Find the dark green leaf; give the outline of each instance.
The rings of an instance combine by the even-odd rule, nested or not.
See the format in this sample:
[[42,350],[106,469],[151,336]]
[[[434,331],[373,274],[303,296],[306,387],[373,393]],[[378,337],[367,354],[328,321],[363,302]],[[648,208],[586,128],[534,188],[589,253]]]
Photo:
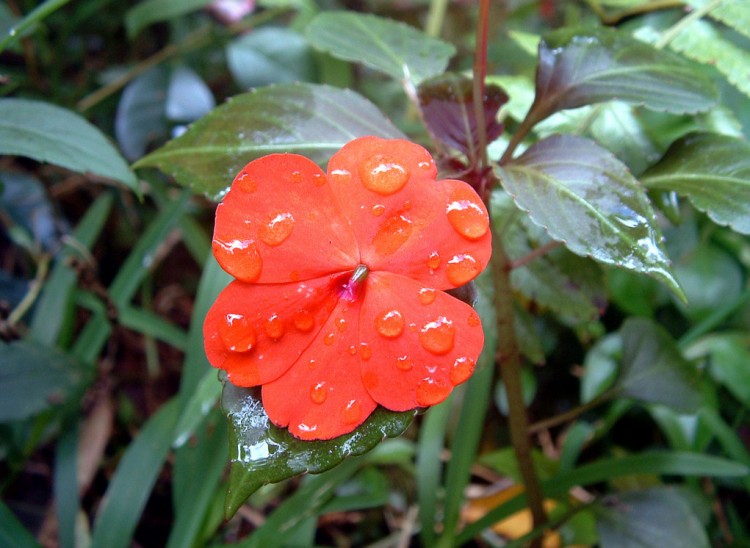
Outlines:
[[662,327],[650,320],[639,318],[630,318],[624,323],[621,333],[623,354],[620,376],[615,387],[619,394],[642,401],[663,404],[683,413],[696,413],[702,402],[699,374],[693,365],[682,356],[674,340]]
[[643,175],[642,181],[649,188],[672,191],[689,198],[695,207],[707,213],[712,220],[722,225],[728,225],[735,230],[744,234],[750,234],[750,146],[746,141],[732,137],[709,133],[693,133],[678,140],[669,149],[661,160]]
[[168,119],[181,122],[191,122],[203,116],[215,107],[215,100],[211,91],[207,84],[197,73],[187,66],[179,66],[172,71],[167,90],[165,110]]
[[403,134],[371,103],[356,93],[320,85],[293,84],[267,87],[235,97],[194,124],[186,133],[135,163],[135,167],[157,167],[177,180],[181,184],[219,199],[229,186],[237,173],[251,160],[271,153],[290,152],[302,154],[319,163],[325,163],[331,155],[349,141],[357,137],[369,135],[402,139]]
[[40,546],[36,541],[34,537],[21,523],[11,510],[0,500],[0,546],[32,548]]
[[168,132],[168,126],[166,118],[166,100],[169,77],[168,72],[164,67],[157,67],[142,74],[133,80],[124,90],[119,101],[115,117],[115,133],[118,143],[126,158],[133,161],[143,156],[150,144],[159,139],[164,139]]
[[278,428],[271,424],[258,396],[258,390],[239,388],[225,381],[222,401],[230,423],[230,457],[232,462],[225,508],[226,515],[231,517],[253,492],[267,483],[274,483],[305,472],[320,473],[341,463],[347,456],[363,454],[371,449],[386,437],[393,437],[402,433],[411,422],[414,412],[395,413],[379,407],[356,431],[331,440],[319,441],[302,441],[295,438],[285,429]]
[[589,402],[606,392],[614,383],[617,377],[618,363],[622,355],[622,340],[619,334],[613,333],[598,340],[591,348],[586,355],[583,366],[584,370],[580,389],[582,402]]
[[404,80],[416,86],[425,79],[442,73],[456,49],[450,44],[429,36],[414,28],[402,23],[372,15],[349,12],[326,12],[318,15],[311,21],[306,30],[306,38],[317,49],[328,52],[335,57],[362,64],[385,73],[397,80]]
[[649,275],[665,283],[677,294],[681,296],[681,291],[670,270],[670,263],[662,248],[662,236],[646,194],[624,165],[605,149],[586,139],[570,135],[551,136],[538,142],[520,156],[497,170],[504,187],[513,197],[520,208],[527,211],[534,222],[547,230],[551,237],[561,241],[573,252],[582,256],[590,256],[598,261]]
[[47,0],[37,6],[22,19],[4,33],[0,35],[0,53],[9,45],[14,43],[21,38],[25,36],[27,32],[50,15],[69,2],[71,0]]
[[122,182],[133,190],[137,190],[137,180],[117,151],[100,131],[76,113],[54,105],[39,101],[14,98],[2,98],[0,102],[0,154],[27,156],[41,162],[48,162],[82,173],[91,173]]
[[644,106],[651,109],[676,113],[691,113],[708,110],[717,100],[717,91],[712,81],[679,56],[657,49],[622,32],[607,28],[593,29],[574,29],[566,28],[547,34],[540,44],[535,100],[528,115],[536,122],[557,111],[612,100],[620,100]]
[[125,19],[125,24],[128,36],[131,39],[135,38],[142,29],[154,23],[171,19],[199,9],[210,4],[212,0],[146,0],[131,8],[127,13]]
[[750,340],[745,332],[731,332],[710,336],[694,345],[703,353],[707,353],[710,358],[709,365],[711,375],[739,400],[746,405],[750,406],[750,349]]
[[59,228],[62,223],[52,205],[40,180],[32,175],[24,172],[4,172],[0,173],[2,184],[0,190],[0,208],[6,212],[13,222],[24,228],[32,238],[35,244],[46,251],[55,253],[59,244]]
[[631,491],[608,497],[596,508],[597,528],[602,548],[629,546],[636,546],[644,548],[681,548],[687,546],[698,548],[710,546],[704,527],[680,492],[672,488],[659,487],[641,491]]
[[315,62],[307,42],[300,34],[289,29],[278,27],[262,27],[233,41],[226,47],[227,61],[235,81],[243,88],[259,87],[271,84],[310,81],[315,77]]
[[6,343],[0,342],[0,413],[0,423],[26,419],[43,410],[70,400],[79,397],[90,381],[93,371],[75,359],[54,349],[25,341]]

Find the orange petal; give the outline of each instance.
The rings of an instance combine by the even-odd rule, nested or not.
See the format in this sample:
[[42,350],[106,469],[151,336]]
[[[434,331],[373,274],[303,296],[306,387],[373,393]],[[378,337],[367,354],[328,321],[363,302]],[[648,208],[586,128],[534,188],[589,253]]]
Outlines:
[[250,162],[236,177],[229,191],[217,208],[213,244],[214,253],[218,261],[227,272],[242,281],[264,283],[282,283],[316,278],[330,273],[353,269],[358,263],[357,245],[349,225],[338,208],[326,176],[318,166],[307,158],[293,154],[272,154]]
[[275,381],[264,385],[262,391],[263,405],[271,421],[279,427],[288,427],[291,433],[300,439],[330,439],[350,432],[365,421],[375,408],[376,404],[365,389],[360,372],[360,360],[363,349],[359,343],[359,320],[360,304],[341,299],[320,332],[292,367]]
[[375,137],[365,137],[350,142],[331,158],[328,167],[328,179],[339,200],[339,206],[345,217],[349,219],[360,249],[360,261],[373,271],[384,270],[404,275],[438,289],[447,289],[463,285],[477,276],[488,263],[491,251],[491,238],[488,213],[480,198],[468,184],[455,180],[435,180],[437,170],[430,154],[420,146],[404,140],[386,140]]
[[279,377],[297,361],[323,327],[338,299],[335,289],[339,276],[327,276],[299,283],[257,285],[234,281],[223,290],[207,314],[204,324],[204,345],[209,362],[215,367],[226,370],[231,382],[239,386],[254,386],[269,382]]
[[390,410],[399,411],[437,404],[446,398],[454,386],[467,380],[471,375],[483,345],[484,337],[480,320],[473,308],[443,292],[402,276],[383,272],[371,272],[368,278],[360,319],[360,341],[372,350],[370,359],[362,362],[362,373],[365,386],[374,400]]

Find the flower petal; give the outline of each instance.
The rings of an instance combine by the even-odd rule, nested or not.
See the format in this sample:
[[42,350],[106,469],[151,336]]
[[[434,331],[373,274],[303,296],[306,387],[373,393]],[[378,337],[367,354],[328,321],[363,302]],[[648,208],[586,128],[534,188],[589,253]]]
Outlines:
[[257,285],[234,281],[223,290],[207,314],[204,324],[204,345],[209,362],[215,367],[226,370],[230,381],[237,386],[255,386],[269,382],[277,378],[290,368],[316,337],[329,317],[338,299],[335,288],[340,276],[327,276],[299,283]]
[[321,331],[292,367],[283,375],[273,382],[263,385],[262,394],[264,408],[272,422],[280,427],[288,427],[293,436],[303,439],[330,439],[350,432],[365,421],[375,408],[376,404],[363,385],[360,369],[360,357],[363,349],[359,344],[359,320],[360,304],[341,299]]
[[455,180],[435,180],[437,171],[431,155],[421,146],[402,140],[387,140],[375,137],[365,137],[350,142],[331,158],[328,167],[328,179],[345,217],[349,219],[359,246],[361,262],[373,271],[384,270],[404,275],[438,289],[446,289],[461,286],[477,276],[488,263],[491,251],[491,237],[488,213],[480,198],[468,184]]
[[327,177],[317,165],[305,157],[293,154],[272,154],[250,162],[236,177],[229,191],[217,208],[213,244],[214,254],[221,265],[228,273],[245,282],[276,283],[312,279],[332,273],[355,268],[358,263],[357,244],[348,222],[337,207]]
[[445,399],[455,386],[467,380],[471,375],[483,345],[484,337],[479,315],[469,306],[445,293],[402,276],[384,272],[372,272],[367,279],[367,287],[360,318],[360,340],[372,350],[370,359],[362,362],[362,373],[365,386],[375,401],[394,412],[437,404]]

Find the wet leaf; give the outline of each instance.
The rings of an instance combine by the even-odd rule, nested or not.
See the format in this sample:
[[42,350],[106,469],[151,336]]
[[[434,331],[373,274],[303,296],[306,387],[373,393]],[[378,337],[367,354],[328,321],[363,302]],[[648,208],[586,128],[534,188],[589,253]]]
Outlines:
[[663,158],[643,175],[642,181],[648,188],[675,192],[686,197],[700,210],[706,212],[712,220],[744,234],[750,234],[750,146],[746,141],[732,137],[710,133],[693,133],[678,140],[669,148]]
[[642,318],[630,318],[625,322],[621,331],[622,347],[622,360],[620,372],[615,388],[619,395],[633,398],[641,401],[666,405],[681,413],[693,413],[697,412],[703,400],[700,388],[700,376],[695,367],[683,357],[674,340],[662,327],[650,320]]
[[81,173],[91,173],[122,182],[134,191],[137,189],[137,180],[124,160],[102,132],[79,115],[71,111],[54,105],[39,101],[15,98],[1,98],[0,103],[0,154],[25,156],[41,162],[48,162]]
[[406,24],[372,15],[341,11],[321,13],[312,20],[306,30],[306,37],[314,48],[330,53],[334,57],[361,64],[385,73],[398,80],[405,80],[416,86],[427,78],[441,74],[445,69],[450,59],[456,52],[453,45],[431,37]]
[[711,80],[678,55],[657,49],[622,32],[607,28],[595,29],[578,29],[564,28],[546,35],[540,44],[536,83],[536,97],[529,114],[534,121],[539,121],[557,111],[612,100],[620,100],[644,106],[650,109],[675,113],[693,113],[709,109],[717,101],[717,90]]
[[649,275],[663,282],[682,298],[682,293],[670,269],[670,264],[662,245],[662,236],[646,194],[624,165],[605,149],[586,139],[569,135],[559,135],[540,140],[518,158],[497,170],[504,187],[513,197],[519,207],[528,212],[532,220],[547,231],[552,238],[562,241],[570,251],[582,256],[590,256],[598,261]]
[[394,437],[402,433],[411,422],[415,412],[395,413],[379,407],[355,432],[331,440],[319,441],[303,441],[293,437],[287,430],[278,428],[270,422],[261,403],[258,389],[241,389],[225,381],[222,402],[230,423],[230,457],[232,462],[229,480],[229,487],[225,504],[225,515],[230,517],[252,493],[265,484],[274,483],[305,472],[320,473],[341,463],[346,457],[360,455],[373,448],[386,437]]
[[137,162],[134,167],[156,167],[175,178],[177,182],[219,200],[238,172],[251,160],[271,153],[292,152],[302,154],[320,163],[325,163],[332,154],[353,138],[368,135],[403,139],[403,134],[371,103],[356,93],[321,85],[303,84],[270,86],[234,97],[191,126],[187,132]]
[[[433,136],[448,146],[461,152],[472,158],[479,154],[477,123],[473,102],[473,81],[460,74],[447,73],[423,82],[418,89],[418,96],[424,119]],[[498,85],[487,85],[483,102],[485,128],[487,145],[502,135],[503,125],[497,121],[497,112],[508,101],[508,96]]]

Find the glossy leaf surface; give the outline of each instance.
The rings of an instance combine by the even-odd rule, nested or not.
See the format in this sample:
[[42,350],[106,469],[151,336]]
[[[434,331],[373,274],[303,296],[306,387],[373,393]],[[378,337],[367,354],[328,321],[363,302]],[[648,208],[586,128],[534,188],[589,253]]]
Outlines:
[[25,156],[41,162],[48,162],[81,173],[90,173],[120,181],[135,190],[137,181],[124,160],[100,130],[74,112],[45,102],[14,98],[2,98],[0,102],[0,154]]
[[373,448],[386,437],[393,437],[402,433],[410,423],[414,415],[414,411],[395,413],[379,408],[354,432],[331,440],[321,441],[302,441],[292,436],[287,429],[280,429],[271,424],[259,398],[259,390],[240,388],[225,381],[222,402],[230,424],[230,457],[232,462],[229,480],[229,488],[225,504],[225,514],[230,517],[250,495],[263,485],[276,482],[305,472],[320,473],[341,463],[346,456],[363,454]]
[[364,65],[387,74],[395,79],[407,81],[416,85],[425,79],[443,73],[456,48],[450,44],[431,37],[408,25],[372,15],[343,12],[327,12],[318,15],[311,21],[306,30],[306,37],[315,48],[329,53],[335,57]]
[[320,85],[292,84],[267,87],[234,97],[191,126],[187,132],[137,162],[134,167],[156,167],[175,178],[179,183],[217,199],[221,197],[239,171],[251,160],[276,152],[293,152],[301,154],[319,163],[325,163],[332,154],[352,139],[366,135],[397,138],[403,137],[402,133],[371,103],[354,92]]
[[570,29],[566,28],[547,34],[540,44],[536,84],[536,96],[529,115],[537,122],[557,111],[615,99],[641,105],[651,109],[675,113],[691,113],[707,110],[716,102],[717,92],[712,82],[683,59],[672,53],[659,50],[622,32],[609,29]]
[[598,261],[650,275],[663,282],[679,295],[681,291],[670,270],[670,264],[662,246],[662,236],[652,208],[644,191],[625,166],[605,149],[586,139],[566,134],[543,139],[531,147],[521,156],[497,170],[504,187],[513,197],[520,208],[529,212],[531,219],[538,225],[545,228],[552,238],[562,241],[568,249],[581,256],[590,256]]
[[750,145],[745,141],[737,138],[708,133],[695,133],[686,136],[674,143],[659,162],[645,173],[642,178],[643,183],[649,188],[676,192],[680,195],[688,197],[695,207],[707,213],[712,220],[722,225],[726,225],[743,234],[750,234]]

